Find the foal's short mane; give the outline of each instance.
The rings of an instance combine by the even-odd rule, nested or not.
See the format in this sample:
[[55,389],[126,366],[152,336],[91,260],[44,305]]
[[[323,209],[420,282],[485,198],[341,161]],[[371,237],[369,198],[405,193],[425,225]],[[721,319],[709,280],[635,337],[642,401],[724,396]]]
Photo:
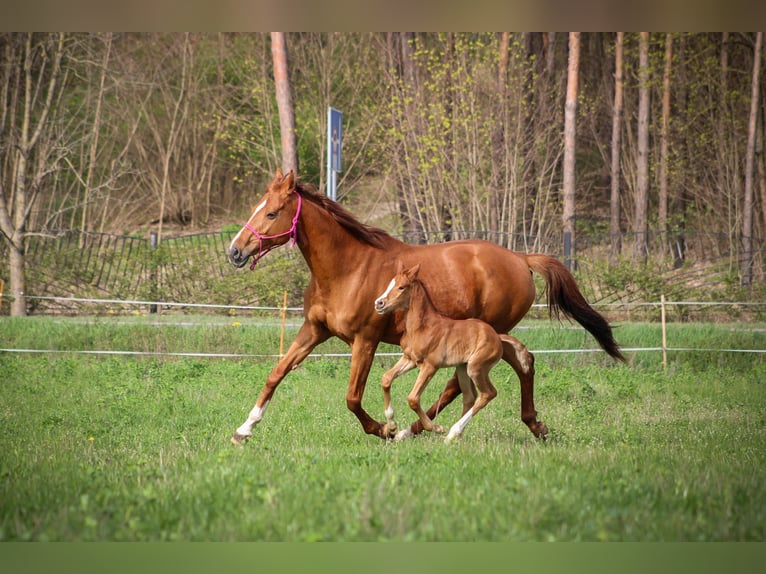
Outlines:
[[388,233],[381,229],[364,224],[359,221],[347,210],[338,203],[319,193],[311,184],[298,182],[295,188],[302,197],[328,212],[341,226],[359,240],[371,246],[382,249],[393,239]]

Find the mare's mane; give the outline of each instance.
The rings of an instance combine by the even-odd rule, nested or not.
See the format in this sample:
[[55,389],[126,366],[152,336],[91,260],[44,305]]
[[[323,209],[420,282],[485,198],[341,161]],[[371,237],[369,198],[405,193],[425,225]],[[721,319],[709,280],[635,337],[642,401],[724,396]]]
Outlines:
[[383,249],[391,241],[396,241],[389,234],[382,229],[364,224],[359,221],[347,210],[338,203],[319,193],[311,184],[299,182],[296,185],[296,190],[302,198],[311,202],[327,212],[347,231],[357,239],[375,248]]

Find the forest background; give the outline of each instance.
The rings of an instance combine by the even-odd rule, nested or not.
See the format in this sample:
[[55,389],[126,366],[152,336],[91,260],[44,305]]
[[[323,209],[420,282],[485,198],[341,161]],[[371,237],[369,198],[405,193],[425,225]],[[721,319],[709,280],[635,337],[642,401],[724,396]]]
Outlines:
[[[706,289],[733,298],[761,298],[764,280],[762,240],[766,223],[762,33],[285,33],[285,72],[294,124],[295,165],[302,180],[326,189],[326,110],[331,106],[344,112],[343,170],[338,179],[338,199],[362,219],[414,243],[478,235],[518,250],[552,250],[583,262],[593,251],[580,247],[598,239],[604,266],[590,268],[614,284],[640,281],[628,271],[650,280],[659,257],[670,270],[701,264],[694,237],[713,238],[715,254],[725,255],[725,268]],[[267,33],[132,33],[32,34],[0,34],[0,229],[2,233],[0,279],[6,285],[4,313],[25,314],[34,308],[13,294],[25,291],[25,275],[46,268],[39,242],[76,229],[81,250],[92,233],[167,240],[177,235],[237,229],[277,168],[285,165],[273,37]]]

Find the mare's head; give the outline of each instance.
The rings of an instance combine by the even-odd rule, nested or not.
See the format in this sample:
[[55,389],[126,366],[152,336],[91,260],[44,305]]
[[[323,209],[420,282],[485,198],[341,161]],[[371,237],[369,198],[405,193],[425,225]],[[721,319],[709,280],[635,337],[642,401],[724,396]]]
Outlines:
[[400,263],[398,271],[384,292],[375,300],[374,304],[376,312],[380,314],[388,313],[401,308],[406,308],[409,306],[413,283],[416,281],[420,265],[418,264],[408,269],[404,269]]
[[296,179],[292,169],[286,176],[278,168],[276,174],[269,184],[264,194],[252,210],[249,219],[233,239],[228,250],[229,261],[238,268],[244,266],[252,255],[253,261],[251,267],[270,250],[289,241],[296,238],[296,228],[302,200],[296,189]]

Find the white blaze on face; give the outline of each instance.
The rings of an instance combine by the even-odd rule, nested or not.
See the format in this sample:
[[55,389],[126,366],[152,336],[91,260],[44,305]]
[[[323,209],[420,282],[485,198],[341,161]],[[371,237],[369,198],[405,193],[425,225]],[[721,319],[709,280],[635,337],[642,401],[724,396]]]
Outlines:
[[[266,206],[267,200],[263,200],[255,209],[250,219],[257,214]],[[230,245],[230,250],[239,239],[241,234],[245,230],[244,226],[235,236],[232,241]]]
[[393,278],[390,282],[384,293],[379,296],[376,300],[375,303],[376,308],[380,302],[381,305],[383,301],[386,297],[387,297],[395,285],[395,278]]

